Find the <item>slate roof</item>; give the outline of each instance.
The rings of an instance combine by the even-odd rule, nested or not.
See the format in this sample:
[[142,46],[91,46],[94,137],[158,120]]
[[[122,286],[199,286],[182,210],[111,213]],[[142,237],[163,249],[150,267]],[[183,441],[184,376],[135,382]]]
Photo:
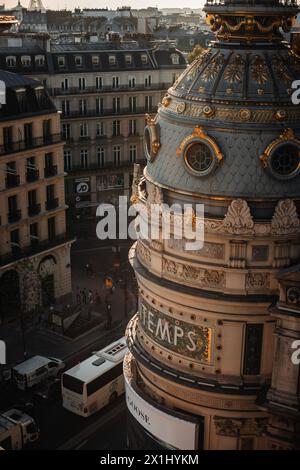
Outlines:
[[[17,119],[21,117],[30,116],[37,114],[46,114],[57,111],[48,94],[39,82],[28,77],[0,70],[0,79],[6,84],[6,104],[2,104],[0,108],[0,120]],[[25,90],[21,92],[23,93],[17,92],[19,89]],[[39,88],[38,94],[35,88]]]

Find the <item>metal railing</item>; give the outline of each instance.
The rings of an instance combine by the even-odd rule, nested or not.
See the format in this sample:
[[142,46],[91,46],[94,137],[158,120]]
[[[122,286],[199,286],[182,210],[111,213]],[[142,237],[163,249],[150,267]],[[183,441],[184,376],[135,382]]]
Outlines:
[[81,118],[88,117],[118,116],[127,115],[137,115],[149,113],[157,113],[157,106],[150,107],[136,107],[135,109],[127,108],[121,108],[118,110],[112,109],[114,108],[105,109],[99,113],[96,109],[90,110],[81,110],[71,111],[67,114],[62,114],[62,119],[66,120],[67,119],[81,117]]
[[67,89],[56,88],[52,88],[48,89],[49,94],[53,97],[63,95],[82,94],[84,93],[89,94],[98,93],[98,94],[110,92],[115,92],[128,91],[132,92],[141,91],[164,91],[171,87],[173,83],[166,82],[162,82],[157,84],[153,84],[149,86],[142,84],[137,84],[133,87],[128,85],[119,85],[118,87],[108,86],[103,86],[99,88],[95,86],[88,86],[83,89],[76,87],[70,87]]
[[55,198],[51,199],[47,201],[46,202],[46,210],[48,211],[56,209],[59,205],[59,200],[58,198]]
[[45,178],[49,178],[57,175],[58,173],[58,169],[57,165],[50,165],[52,166],[45,167],[44,170],[44,174]]
[[19,186],[20,184],[20,176],[18,175],[8,175],[6,178],[6,188],[8,189]]
[[14,223],[20,220],[22,215],[20,209],[18,209],[13,211],[12,211],[8,213],[8,222],[10,223]]
[[41,204],[39,203],[38,203],[28,206],[28,214],[30,217],[38,215],[41,211]]
[[62,141],[60,134],[54,134],[45,138],[43,136],[34,138],[31,141],[21,140],[4,145],[0,145],[0,155],[4,155],[32,149],[49,145],[58,143]]
[[74,236],[71,234],[65,234],[63,235],[57,236],[49,240],[38,241],[31,245],[23,248],[23,247],[13,252],[8,253],[4,255],[0,255],[0,267],[5,265],[36,254],[45,251],[54,247],[61,244],[66,243],[74,239]]
[[26,181],[29,183],[33,182],[39,179],[39,170],[28,170],[26,174]]

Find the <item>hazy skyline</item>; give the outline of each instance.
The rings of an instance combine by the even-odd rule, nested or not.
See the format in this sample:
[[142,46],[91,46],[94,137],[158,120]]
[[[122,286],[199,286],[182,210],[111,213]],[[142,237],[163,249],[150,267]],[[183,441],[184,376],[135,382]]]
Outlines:
[[[127,5],[135,9],[138,9],[157,6],[159,8],[180,8],[180,5],[174,5],[174,0],[161,0],[157,2],[149,0],[129,0],[131,1],[123,0],[104,0],[101,2],[98,0],[81,0],[80,2],[77,0],[42,0],[43,4],[46,8],[57,9],[73,9],[77,7],[84,8],[104,8],[115,9],[120,6]],[[199,8],[204,5],[204,0],[185,0],[183,8],[190,8],[194,9]],[[8,0],[4,2],[7,8],[11,8],[15,7],[19,0]],[[30,0],[21,0],[21,4],[26,7],[29,5]]]

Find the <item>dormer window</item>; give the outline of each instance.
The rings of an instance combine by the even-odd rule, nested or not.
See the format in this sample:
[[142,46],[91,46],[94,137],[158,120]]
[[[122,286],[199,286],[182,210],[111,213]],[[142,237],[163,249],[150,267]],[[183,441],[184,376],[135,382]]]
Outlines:
[[27,67],[31,66],[31,57],[29,56],[22,56],[21,58],[21,62],[23,67]]
[[179,55],[177,54],[171,54],[171,58],[173,66],[174,65],[178,65],[179,63]]
[[58,63],[59,67],[64,67],[65,65],[65,57],[63,56],[59,56],[58,59]]
[[130,55],[125,55],[125,61],[126,65],[131,65],[132,63],[132,56]]
[[80,67],[81,65],[82,67],[82,56],[75,56],[75,65]]
[[109,55],[109,65],[116,65],[116,56],[114,55]]
[[45,62],[45,56],[43,55],[38,55],[36,56],[35,57],[35,65],[39,67],[42,66],[44,66]]
[[142,64],[145,65],[148,63],[148,56],[146,54],[142,54],[141,57]]
[[7,56],[6,59],[6,63],[7,67],[15,67],[16,65],[16,57],[14,56]]
[[94,66],[98,66],[100,62],[99,57],[100,56],[94,55],[92,57],[92,65]]

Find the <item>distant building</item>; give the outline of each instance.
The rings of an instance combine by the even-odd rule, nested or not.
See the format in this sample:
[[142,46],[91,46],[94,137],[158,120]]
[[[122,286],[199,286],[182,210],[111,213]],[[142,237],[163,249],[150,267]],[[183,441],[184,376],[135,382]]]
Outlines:
[[0,80],[6,85],[6,104],[1,105],[0,114],[0,289],[0,312],[3,321],[19,313],[20,309],[31,310],[40,305],[47,306],[54,302],[69,299],[71,291],[70,252],[71,240],[66,234],[63,150],[63,143],[60,133],[60,116],[44,87],[38,82],[28,77],[0,70]]
[[[134,162],[144,162],[143,135],[145,124],[145,113],[153,114],[166,91],[174,82],[187,65],[182,53],[164,41],[158,48],[155,44],[142,47],[133,39],[138,39],[138,35],[121,43],[119,35],[112,35],[110,41],[100,43],[60,44],[50,46],[49,41],[42,34],[32,41],[27,37],[23,38],[16,35],[6,35],[1,42],[0,68],[29,75],[42,81],[47,88],[62,116],[61,124],[62,138],[66,143],[64,151],[66,178],[66,194],[67,202],[70,207],[69,215],[73,225],[78,222],[81,230],[85,231],[86,221],[91,221],[90,230],[95,235],[95,208],[101,202],[117,202],[117,196],[130,193],[132,171]],[[78,184],[83,181],[87,183],[87,191],[83,194],[78,192]]]

